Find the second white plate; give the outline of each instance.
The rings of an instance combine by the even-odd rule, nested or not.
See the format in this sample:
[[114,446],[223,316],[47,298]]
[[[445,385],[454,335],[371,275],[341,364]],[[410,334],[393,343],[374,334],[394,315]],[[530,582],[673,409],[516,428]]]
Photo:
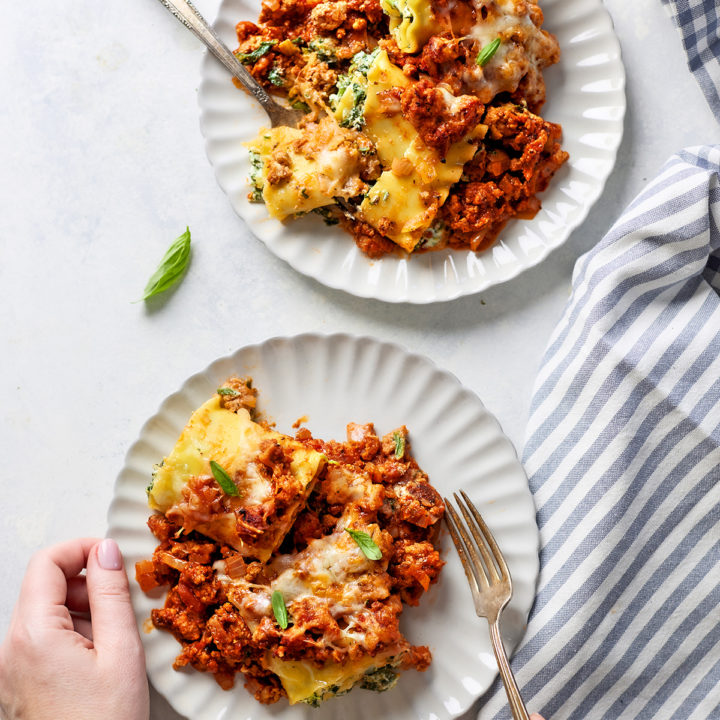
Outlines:
[[[608,13],[601,0],[544,0],[545,28],[557,36],[563,54],[559,64],[545,72],[548,100],[542,116],[564,127],[564,147],[571,156],[541,198],[544,207],[532,221],[510,221],[497,245],[482,253],[448,250],[426,253],[406,259],[392,256],[373,261],[362,254],[348,235],[337,227],[326,227],[316,214],[283,223],[269,217],[264,205],[248,203],[249,157],[243,143],[252,139],[268,122],[264,112],[250,96],[234,87],[226,70],[210,55],[205,55],[198,98],[201,111],[201,128],[206,141],[206,150],[220,186],[227,194],[234,209],[269,249],[299,271],[326,285],[357,295],[392,302],[430,303],[472,294],[510,279],[544,259],[555,248],[561,245],[583,220],[600,194],[615,162],[616,153],[622,137],[625,108],[625,77],[618,42]],[[257,20],[261,0],[223,0],[214,28],[231,48],[237,45],[234,27],[239,20]]]
[[[503,615],[503,631],[507,646],[512,649],[521,639],[534,598],[538,571],[538,538],[534,506],[525,475],[509,440],[477,397],[427,359],[374,339],[340,335],[304,335],[291,338],[279,338],[239,350],[188,379],[179,391],[169,396],[141,431],[118,478],[108,519],[109,534],[120,543],[129,576],[134,579],[134,563],[151,555],[157,543],[145,524],[149,514],[145,489],[150,480],[152,467],[171,451],[191,412],[215,392],[220,383],[231,374],[251,375],[259,392],[260,409],[286,433],[300,416],[307,416],[306,426],[318,437],[344,439],[347,422],[373,422],[381,434],[406,423],[415,457],[443,496],[463,488],[481,511],[505,555],[513,578],[514,597]],[[398,720],[449,720],[468,710],[475,699],[489,687],[497,672],[486,622],[476,617],[467,581],[448,534],[443,533],[441,552],[447,563],[437,584],[431,587],[418,608],[405,608],[400,626],[412,644],[428,645],[434,655],[430,669],[424,673],[409,671],[401,675],[397,687],[383,694],[357,690],[315,709],[304,705],[288,706],[285,701],[263,707],[243,688],[241,675],[233,691],[223,692],[210,675],[193,671],[174,672],[172,664],[181,647],[170,634],[155,630],[142,634],[150,680],[177,710],[193,720],[270,719],[280,715],[288,720],[313,720],[387,718]],[[163,597],[147,597],[132,580],[131,592],[138,625],[143,628],[152,608],[162,606]]]

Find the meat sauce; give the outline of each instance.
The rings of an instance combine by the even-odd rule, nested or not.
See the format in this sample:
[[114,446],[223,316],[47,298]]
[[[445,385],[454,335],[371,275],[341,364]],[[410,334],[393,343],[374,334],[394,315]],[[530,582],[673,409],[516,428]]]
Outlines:
[[[231,689],[239,672],[246,687],[260,703],[274,703],[287,695],[278,677],[267,666],[268,653],[277,658],[298,659],[321,666],[324,662],[346,663],[364,654],[380,656],[387,647],[406,647],[399,669],[425,670],[432,659],[427,647],[410,646],[400,633],[398,620],[404,605],[417,605],[424,592],[437,580],[443,564],[435,545],[444,508],[442,500],[412,456],[405,426],[380,438],[372,425],[349,424],[346,443],[315,439],[306,428],[298,429],[296,439],[327,456],[329,461],[275,556],[266,564],[241,556],[236,551],[193,532],[187,533],[172,519],[160,514],[151,515],[147,524],[159,543],[151,559],[136,564],[136,579],[145,593],[159,587],[169,587],[164,607],[151,611],[152,626],[172,633],[182,648],[173,665],[177,669],[187,666],[213,674],[221,688]],[[363,643],[342,643],[337,640],[343,629],[325,605],[308,597],[292,604],[292,622],[284,629],[270,617],[259,615],[260,620],[252,630],[237,607],[238,601],[220,578],[219,566],[225,575],[255,586],[267,585],[287,565],[306,554],[309,543],[330,536],[347,513],[362,523],[375,523],[380,527],[379,542],[387,568],[376,572],[368,583]]]
[[[468,163],[460,180],[452,185],[432,225],[415,247],[415,252],[449,247],[477,251],[490,247],[511,218],[531,219],[542,206],[538,197],[569,156],[561,147],[562,128],[538,116],[546,98],[543,70],[558,61],[560,53],[556,39],[542,28],[544,16],[536,0],[428,0],[435,24],[433,33],[416,54],[401,52],[378,0],[264,0],[258,24],[244,21],[237,24],[238,52],[245,59],[264,47],[261,57],[246,61],[252,74],[270,91],[307,104],[309,123],[331,110],[332,94],[355,54],[380,47],[413,83],[404,90],[395,87],[393,101],[404,119],[411,122],[424,142],[444,157],[450,146],[479,126],[488,128],[474,158]],[[330,218],[352,234],[358,247],[372,259],[398,251],[397,245],[386,236],[398,230],[391,222],[365,222],[362,217],[350,220],[335,210]],[[502,42],[487,65],[478,64],[478,52],[495,38]],[[363,177],[375,180],[377,173]]]

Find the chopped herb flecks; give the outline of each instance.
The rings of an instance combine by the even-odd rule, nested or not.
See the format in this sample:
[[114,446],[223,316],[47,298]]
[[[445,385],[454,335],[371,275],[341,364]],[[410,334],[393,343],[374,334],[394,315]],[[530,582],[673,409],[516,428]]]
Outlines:
[[284,75],[281,68],[274,64],[268,73],[268,78],[269,82],[275,86],[280,87],[284,87]]
[[368,53],[364,51],[360,51],[353,56],[351,63],[351,70],[355,70],[361,74],[367,76],[369,69],[377,57],[380,51],[380,47],[376,47],[372,52]]
[[394,431],[393,438],[395,447],[394,450],[395,457],[399,459],[403,457],[405,452],[405,437],[400,433]]
[[362,129],[365,123],[364,113],[363,113],[366,96],[366,90],[362,86],[352,81],[348,87],[349,91],[353,93],[353,106],[343,117],[339,124],[344,127],[352,128],[358,130]]
[[445,233],[445,224],[441,221],[437,221],[429,228],[424,232],[417,249],[430,249],[435,247],[443,241]]
[[264,202],[262,191],[263,182],[262,179],[263,161],[259,153],[250,149],[249,154],[251,167],[250,176],[250,181],[252,188],[249,198],[251,202]]
[[318,59],[329,64],[334,64],[337,62],[337,58],[334,45],[328,39],[320,38],[312,40],[307,47],[317,55]]
[[310,106],[305,102],[298,100],[294,100],[290,104],[293,109],[300,110],[308,114],[311,110]]

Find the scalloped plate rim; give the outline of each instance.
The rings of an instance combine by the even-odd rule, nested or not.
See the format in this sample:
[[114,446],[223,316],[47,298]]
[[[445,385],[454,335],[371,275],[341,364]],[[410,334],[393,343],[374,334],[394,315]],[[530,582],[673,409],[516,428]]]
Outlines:
[[[299,272],[330,288],[343,291],[359,297],[393,303],[426,304],[451,301],[466,296],[476,294],[496,285],[505,283],[544,261],[553,251],[565,243],[573,231],[583,223],[600,196],[614,167],[624,132],[624,119],[626,111],[626,77],[620,44],[614,30],[613,20],[601,0],[580,0],[580,2],[601,12],[604,17],[603,30],[611,57],[612,78],[619,86],[613,90],[619,94],[616,117],[603,120],[614,127],[613,132],[606,131],[606,136],[614,138],[606,148],[606,170],[599,175],[584,201],[578,204],[573,215],[560,232],[547,238],[540,249],[535,248],[532,253],[501,269],[496,265],[490,274],[478,279],[472,287],[467,287],[468,281],[449,288],[446,284],[440,293],[434,283],[434,292],[421,297],[412,295],[411,289],[399,290],[397,285],[374,285],[365,280],[356,281],[356,273],[350,278],[341,272],[321,275],[317,265],[315,270],[300,266],[308,261],[303,257],[302,262],[278,245],[274,238],[265,236],[232,198],[231,190],[219,176],[219,169],[210,146],[213,140],[206,132],[210,113],[206,101],[208,63],[216,63],[206,50],[201,65],[201,82],[197,96],[200,109],[200,127],[204,140],[205,151],[219,185],[228,198],[237,215],[242,219],[252,234],[267,246],[269,250]],[[481,258],[489,257],[490,249],[480,254],[467,251],[449,251],[448,257],[458,257],[461,265],[471,254]],[[553,193],[560,195],[562,189],[554,182],[540,197],[544,205]],[[222,0],[215,23],[220,21],[227,6],[239,0]],[[360,253],[357,258],[371,267],[373,262]],[[288,224],[283,231],[292,235],[293,229]],[[433,280],[437,271],[432,271]]]
[[[190,375],[177,390],[164,398],[155,413],[143,424],[138,437],[129,448],[115,482],[112,501],[108,511],[108,536],[116,535],[118,530],[126,529],[124,525],[118,524],[119,506],[125,497],[121,491],[128,482],[126,475],[133,461],[139,454],[155,423],[168,413],[169,408],[179,399],[186,399],[192,384],[211,376],[220,377],[219,368],[224,363],[237,364],[242,354],[261,353],[264,348],[277,344],[293,347],[293,351],[313,343],[328,345],[341,343],[357,348],[370,344],[393,355],[418,362],[425,367],[429,377],[442,377],[450,382],[453,390],[471,403],[483,419],[488,420],[495,439],[499,440],[509,462],[517,466],[518,477],[522,476],[522,487],[514,488],[523,495],[523,501],[520,505],[520,513],[527,516],[522,524],[523,532],[532,534],[532,542],[523,547],[523,563],[530,562],[532,568],[530,572],[533,598],[521,609],[522,622],[526,622],[532,605],[539,572],[539,534],[535,520],[535,508],[527,483],[525,474],[512,444],[504,434],[498,421],[485,407],[481,400],[452,373],[442,368],[430,358],[408,350],[399,344],[380,340],[371,336],[346,333],[323,334],[319,333],[305,333],[293,336],[276,336],[260,342],[242,346],[232,353],[216,358],[203,369]],[[169,668],[154,673],[149,667],[148,673],[154,686],[178,712],[204,720],[212,716],[202,714],[197,707],[193,708],[167,694],[164,679]],[[271,714],[263,712],[267,706],[255,705],[256,701],[241,686],[233,698],[240,698],[241,707],[246,704],[250,708],[248,717],[270,718]],[[131,593],[138,624],[142,627],[144,621],[136,601],[143,596],[135,582],[131,580]],[[447,713],[444,717],[451,720],[466,712],[472,703],[482,693],[476,693],[470,703]],[[171,643],[177,653],[179,647],[174,638],[158,636],[164,647]],[[285,707],[285,714],[300,717],[297,705]],[[310,719],[318,717],[316,709],[298,708],[307,711],[301,715]],[[497,673],[496,668],[485,680],[485,691]],[[132,566],[129,552],[125,567],[132,578]],[[185,680],[190,683],[201,674],[193,672]],[[141,527],[131,529],[149,536],[149,531]],[[477,619],[478,625],[486,636],[483,620]],[[470,610],[472,604],[468,589],[466,600]],[[148,654],[149,662],[156,653],[150,648]],[[359,696],[351,694],[347,697],[356,702]],[[143,518],[147,518],[148,510],[144,507]],[[466,582],[463,575],[461,585],[466,589]],[[435,663],[437,663],[438,651],[434,649]],[[216,691],[224,696],[224,692],[217,686]],[[439,583],[448,571],[446,567]],[[344,702],[343,698],[329,702]],[[397,701],[401,697],[399,693],[394,696]],[[119,539],[122,551],[124,541]],[[411,438],[414,432],[410,425]],[[144,642],[148,637],[142,634]]]

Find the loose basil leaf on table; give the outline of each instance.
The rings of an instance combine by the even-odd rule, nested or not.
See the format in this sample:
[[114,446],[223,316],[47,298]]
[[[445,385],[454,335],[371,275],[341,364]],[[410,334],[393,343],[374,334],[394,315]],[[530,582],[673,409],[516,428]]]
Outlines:
[[166,290],[178,282],[187,266],[190,256],[191,234],[188,226],[185,232],[174,241],[168,249],[161,261],[157,269],[150,278],[145,288],[142,300],[146,300]]

